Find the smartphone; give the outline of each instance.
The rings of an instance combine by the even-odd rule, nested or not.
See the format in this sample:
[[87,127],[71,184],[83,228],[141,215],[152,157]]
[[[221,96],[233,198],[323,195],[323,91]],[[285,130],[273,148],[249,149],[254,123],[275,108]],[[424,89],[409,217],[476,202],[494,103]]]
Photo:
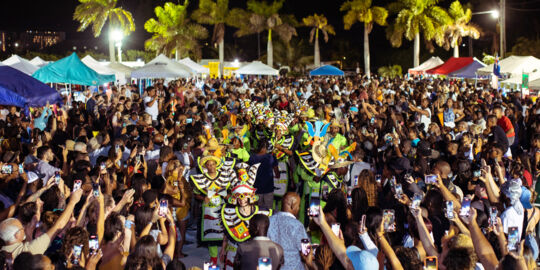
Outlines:
[[2,166],[1,171],[2,174],[11,174],[12,172],[12,165],[8,164],[6,164]]
[[117,152],[121,151],[120,150],[120,147],[117,143],[115,146],[116,153]]
[[392,178],[390,180],[391,187],[395,187],[397,182],[396,183],[396,179],[395,176],[392,176]]
[[163,139],[163,143],[167,145],[168,145],[168,136],[165,134]]
[[167,200],[162,200],[160,201],[159,212],[159,216],[165,217],[167,213],[168,205],[168,204]]
[[82,181],[80,180],[75,180],[73,186],[73,192],[77,191],[77,190],[81,189],[82,183]]
[[518,227],[509,227],[508,230],[508,238],[507,245],[508,251],[514,251],[518,249],[519,241],[519,231]]
[[99,244],[98,239],[96,235],[91,235],[89,241],[89,245],[90,253],[93,254],[99,249]]
[[175,96],[175,94],[173,93],[171,93],[171,97],[174,98]]
[[319,198],[311,198],[310,205],[308,211],[308,215],[312,217],[317,217],[319,216],[320,208],[320,202]]
[[136,158],[136,163],[140,163],[141,160],[140,155],[136,155],[135,160]]
[[473,171],[473,177],[477,178],[481,177],[482,173],[481,174],[481,170],[477,170]]
[[433,175],[433,174],[431,175],[426,175],[424,180],[425,182],[425,184],[433,184],[437,183],[437,175]]
[[100,170],[103,170],[101,171],[106,170],[106,166],[105,162],[102,162],[100,165]]
[[311,250],[310,249],[310,243],[309,239],[305,238],[306,239],[301,239],[301,251],[304,256],[308,256]]
[[193,122],[193,119],[191,118],[187,118],[186,120],[186,124],[189,124]]
[[495,226],[497,225],[497,217],[498,211],[496,207],[491,207],[489,213],[490,214],[489,219],[489,225],[494,227]]
[[366,219],[366,215],[364,215],[366,214],[362,215],[361,219],[360,228],[365,228]]
[[358,175],[357,175],[353,177],[355,178],[354,179],[352,185],[353,183],[353,187],[356,187],[358,184]]
[[438,264],[437,257],[435,256],[429,256],[431,257],[426,257],[424,261],[424,269],[429,270],[437,270],[438,268]]
[[127,229],[131,229],[133,224],[134,224],[134,222],[130,220],[126,219],[125,222],[125,228]]
[[338,236],[339,236],[340,228],[340,223],[334,223],[336,224],[332,224],[331,228],[335,235]]
[[351,191],[347,192],[347,203],[348,205],[352,205],[352,197],[350,192]]
[[453,201],[446,201],[446,212],[445,214],[448,219],[452,219],[456,218],[454,216],[453,208],[454,209]]
[[268,257],[260,257],[258,260],[258,270],[272,270],[272,266],[271,259]]
[[375,177],[376,182],[379,184],[381,184],[382,180],[382,178],[381,174],[376,174]]
[[20,164],[18,165],[19,169],[19,174],[24,174],[24,169],[23,164]]
[[370,124],[372,125],[375,124],[375,117],[372,117],[370,120]]
[[415,193],[412,200],[411,207],[413,209],[419,209],[420,207],[421,202],[423,198],[423,195],[418,193]]
[[395,230],[395,211],[392,209],[385,209],[383,212],[383,224],[385,232],[394,232]]
[[74,245],[72,251],[72,256],[73,256],[72,260],[72,264],[77,265],[78,265],[81,257],[82,251],[82,245]]
[[400,184],[396,184],[394,190],[395,190],[395,194],[397,198],[401,198],[402,194],[403,196],[403,192],[402,185]]
[[471,200],[470,197],[466,196],[463,200],[461,209],[460,210],[460,216],[468,216],[470,211]]
[[60,183],[61,177],[60,173],[61,172],[57,171],[55,173],[55,181],[57,185]]
[[93,196],[97,198],[98,196],[99,198],[99,184],[95,183],[92,183],[93,192]]

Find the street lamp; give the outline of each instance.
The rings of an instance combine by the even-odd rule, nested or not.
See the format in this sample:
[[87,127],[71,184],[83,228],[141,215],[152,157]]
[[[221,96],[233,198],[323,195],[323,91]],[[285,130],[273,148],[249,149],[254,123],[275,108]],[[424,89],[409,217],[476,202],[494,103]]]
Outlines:
[[[500,15],[500,14],[499,10],[494,9],[494,10],[485,11],[477,12],[472,13],[472,15],[476,15],[489,14],[494,19],[499,19]],[[472,56],[472,39],[473,38],[469,37],[469,44],[470,44],[469,48],[470,56]],[[501,29],[500,36],[501,34],[501,41],[502,39],[503,33],[502,28],[503,28],[502,24],[500,25]],[[501,45],[501,47],[501,58],[503,50]],[[502,17],[501,20],[503,19]],[[502,44],[502,40],[501,43]]]
[[121,62],[122,62],[122,52],[121,48],[122,44],[122,40],[124,36],[122,31],[117,29],[110,32],[110,39],[115,42],[114,44],[118,49],[118,61]]

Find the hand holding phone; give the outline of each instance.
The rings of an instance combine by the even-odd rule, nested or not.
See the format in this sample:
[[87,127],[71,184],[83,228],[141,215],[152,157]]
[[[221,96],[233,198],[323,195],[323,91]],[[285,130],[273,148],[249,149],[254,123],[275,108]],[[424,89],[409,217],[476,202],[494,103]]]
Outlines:
[[394,232],[395,230],[395,211],[392,209],[385,209],[383,212],[383,221],[384,231],[387,232]]
[[460,208],[460,216],[464,216],[468,217],[469,215],[471,202],[471,198],[467,196],[463,199],[461,210]]
[[304,256],[308,256],[311,251],[310,248],[310,243],[309,239],[306,238],[301,240],[301,251]]
[[81,189],[82,184],[82,180],[75,180],[73,186],[73,192],[77,191],[77,190]]
[[160,201],[159,212],[159,216],[164,217],[166,216],[168,208],[168,201],[166,200],[162,200]]
[[438,268],[438,264],[437,257],[435,256],[429,256],[431,257],[426,257],[424,261],[424,269],[427,270],[437,270]]

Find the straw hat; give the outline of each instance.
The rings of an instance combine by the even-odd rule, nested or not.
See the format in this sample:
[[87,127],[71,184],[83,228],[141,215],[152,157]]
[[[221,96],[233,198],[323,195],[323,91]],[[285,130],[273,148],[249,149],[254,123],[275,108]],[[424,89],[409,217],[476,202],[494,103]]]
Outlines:
[[203,157],[200,162],[200,166],[203,167],[204,167],[207,162],[210,161],[214,161],[218,166],[221,162],[221,159],[215,156],[211,155],[206,155],[208,156]]

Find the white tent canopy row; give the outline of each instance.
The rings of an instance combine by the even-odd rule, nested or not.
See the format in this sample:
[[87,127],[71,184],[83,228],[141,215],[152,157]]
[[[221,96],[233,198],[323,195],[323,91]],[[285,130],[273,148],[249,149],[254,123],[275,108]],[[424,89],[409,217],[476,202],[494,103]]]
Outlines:
[[43,67],[44,66],[45,66],[51,62],[47,61],[46,61],[41,58],[38,56],[34,57],[31,61],[30,59],[30,63],[38,67],[39,68]]
[[188,57],[185,58],[178,61],[179,63],[183,64],[188,67],[192,70],[192,73],[201,74],[209,74],[209,69],[195,62]]
[[436,67],[443,64],[445,62],[438,57],[434,56],[433,56],[432,57],[424,62],[418,66],[414,68],[409,69],[407,73],[417,75],[423,74],[428,70]]
[[[518,75],[520,76],[514,76],[508,79],[501,82],[501,83],[512,84],[516,84],[521,85],[522,83],[522,75]],[[535,80],[540,79],[540,68],[539,70],[535,72],[529,73],[529,82],[531,82]]]
[[125,72],[117,70],[105,65],[102,63],[96,60],[92,57],[92,56],[88,55],[81,60],[82,62],[93,70],[100,74],[105,75],[115,75],[116,81],[121,84],[125,84],[129,79],[131,74],[130,73],[132,72]]
[[10,66],[30,76],[40,68],[36,66],[31,63],[28,60],[21,57],[17,55],[13,55],[7,59],[3,61],[3,64]]
[[278,70],[275,69],[267,65],[266,65],[259,61],[253,61],[253,62],[244,66],[243,66],[235,71],[233,71],[237,74],[246,75],[261,75],[278,76],[279,74]]
[[142,67],[133,71],[130,77],[139,79],[144,78],[186,78],[194,75],[191,69],[185,65],[167,58],[165,55],[161,54],[155,58],[151,61]]
[[[521,81],[521,76],[524,72],[528,73],[532,73],[540,70],[540,59],[536,58],[532,56],[510,56],[506,58],[499,61],[500,71],[501,74],[506,75],[511,79],[517,76]],[[490,75],[493,71],[493,63],[483,68],[479,68],[477,72],[481,75]]]

